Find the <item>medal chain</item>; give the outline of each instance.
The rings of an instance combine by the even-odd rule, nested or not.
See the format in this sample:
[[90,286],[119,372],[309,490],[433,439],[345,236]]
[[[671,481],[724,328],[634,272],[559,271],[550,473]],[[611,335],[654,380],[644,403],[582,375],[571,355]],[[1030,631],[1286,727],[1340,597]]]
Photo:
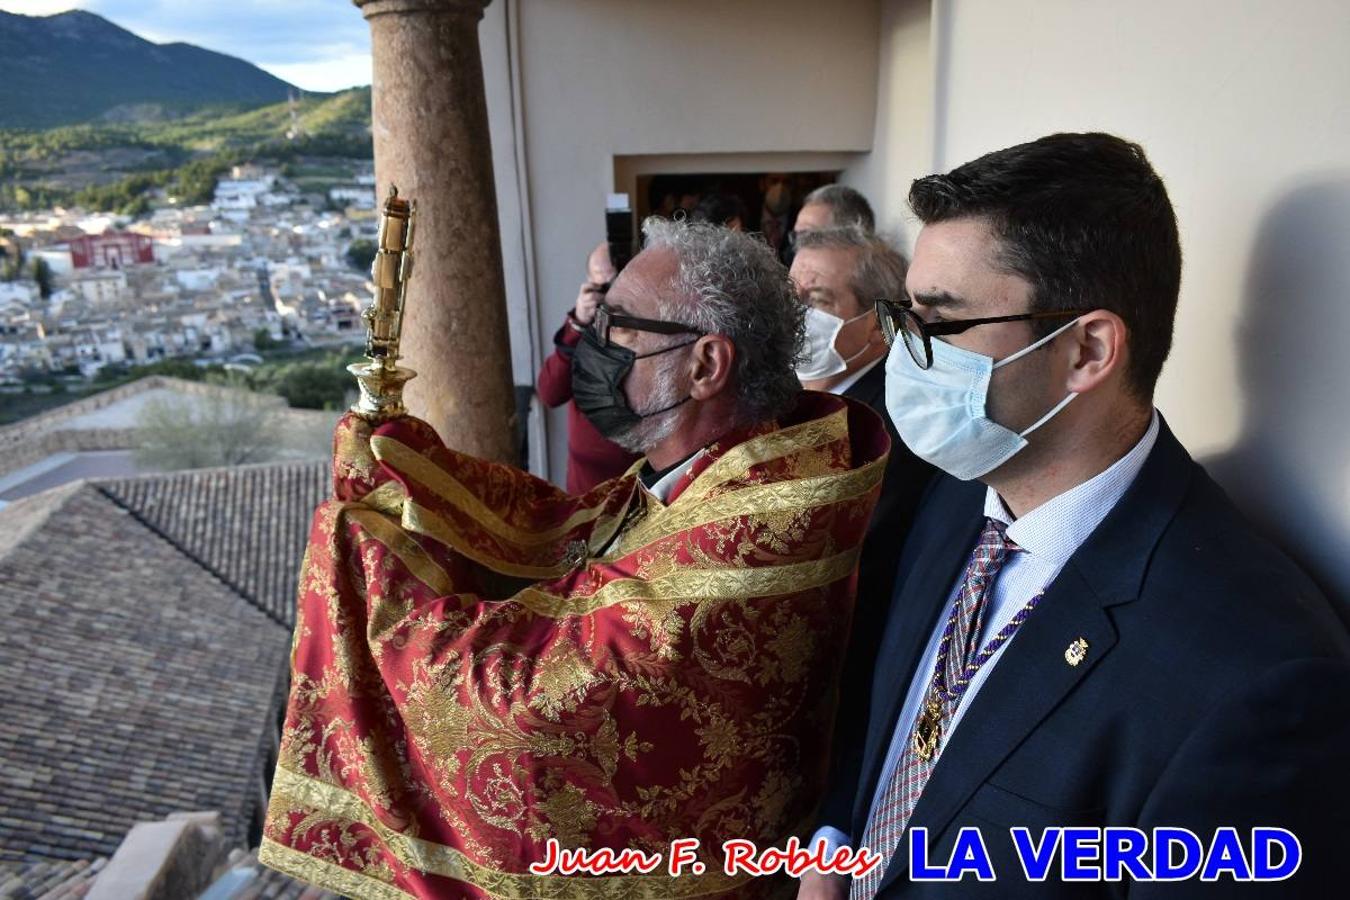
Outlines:
[[925,695],[913,736],[914,751],[923,759],[931,759],[936,752],[942,736],[942,720],[953,716],[969,684],[979,670],[1016,631],[1040,601],[1044,592],[1034,595],[964,668],[953,686],[946,685],[946,659],[951,647],[953,633],[960,613],[960,594],[954,601],[940,643],[931,681]]

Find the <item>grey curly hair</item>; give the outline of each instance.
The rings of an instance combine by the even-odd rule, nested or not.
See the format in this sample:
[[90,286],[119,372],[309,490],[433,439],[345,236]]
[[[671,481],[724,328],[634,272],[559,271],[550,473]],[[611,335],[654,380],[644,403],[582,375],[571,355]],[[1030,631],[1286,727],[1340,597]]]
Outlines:
[[644,249],[670,249],[679,261],[674,295],[658,300],[660,318],[680,322],[710,334],[722,334],[731,340],[736,350],[733,385],[736,392],[739,426],[777,418],[791,408],[801,388],[793,367],[804,339],[804,311],[786,271],[764,239],[710,223],[669,220],[653,216],[643,221]]

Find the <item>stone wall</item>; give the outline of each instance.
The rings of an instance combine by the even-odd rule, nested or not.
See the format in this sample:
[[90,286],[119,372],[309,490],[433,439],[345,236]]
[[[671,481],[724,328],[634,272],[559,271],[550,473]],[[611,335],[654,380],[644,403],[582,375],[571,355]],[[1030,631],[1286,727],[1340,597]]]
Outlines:
[[[54,454],[68,452],[135,449],[138,445],[136,428],[106,428],[72,429],[60,427],[65,423],[152,390],[165,389],[190,397],[217,396],[237,389],[164,376],[152,376],[72,402],[49,411],[0,428],[0,477],[38,462]],[[289,409],[283,397],[268,398],[281,412],[285,427],[299,429],[331,425],[337,416],[333,412]]]

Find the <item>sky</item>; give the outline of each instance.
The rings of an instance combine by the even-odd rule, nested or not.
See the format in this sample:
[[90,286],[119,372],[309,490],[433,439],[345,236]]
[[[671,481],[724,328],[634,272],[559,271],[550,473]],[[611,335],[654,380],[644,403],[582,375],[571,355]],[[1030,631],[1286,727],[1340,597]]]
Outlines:
[[82,9],[96,13],[146,39],[159,43],[181,41],[242,58],[301,88],[316,91],[331,91],[371,83],[371,67],[369,27],[351,0],[0,0],[0,10],[27,15],[49,15],[71,9]]

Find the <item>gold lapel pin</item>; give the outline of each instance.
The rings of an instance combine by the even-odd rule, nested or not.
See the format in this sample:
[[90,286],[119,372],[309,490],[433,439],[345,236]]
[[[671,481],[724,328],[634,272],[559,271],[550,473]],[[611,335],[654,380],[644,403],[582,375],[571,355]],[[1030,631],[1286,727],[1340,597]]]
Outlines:
[[1064,659],[1071,666],[1077,666],[1085,659],[1089,645],[1085,638],[1079,637],[1072,642],[1066,649],[1064,653]]

